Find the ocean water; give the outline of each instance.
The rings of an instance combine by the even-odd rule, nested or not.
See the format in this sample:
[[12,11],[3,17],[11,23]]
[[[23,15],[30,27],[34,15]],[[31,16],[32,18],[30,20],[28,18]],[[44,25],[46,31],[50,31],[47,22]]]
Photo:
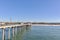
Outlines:
[[60,40],[60,26],[32,26],[30,30],[30,31],[27,32],[24,36],[23,40]]
[[[12,27],[10,31],[11,33],[10,32],[11,39],[9,40],[60,40],[60,26],[29,26],[27,27],[19,27],[17,33],[17,35],[16,33],[14,37],[11,36],[13,35],[12,32]],[[5,33],[6,37],[5,35],[5,40],[8,40],[8,34],[7,36],[8,32],[8,28],[5,29]],[[0,40],[2,40],[2,29],[0,29]]]

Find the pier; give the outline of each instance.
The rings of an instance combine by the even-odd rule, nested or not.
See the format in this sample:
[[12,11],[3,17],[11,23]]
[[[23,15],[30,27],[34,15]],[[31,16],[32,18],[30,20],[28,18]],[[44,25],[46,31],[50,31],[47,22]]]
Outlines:
[[[8,34],[7,34],[8,35],[8,40],[11,40],[11,35],[10,34],[11,34],[11,31],[12,31],[12,37],[13,39],[12,40],[15,40],[14,38],[16,34],[19,34],[17,33],[19,31],[18,28],[27,27],[32,25],[40,25],[41,26],[42,25],[43,26],[47,25],[47,26],[58,26],[59,25],[60,26],[60,23],[42,23],[42,22],[0,22],[0,29],[2,29],[2,37],[1,38],[2,38],[2,40],[5,40],[5,37],[6,37],[5,31],[6,32],[5,30],[6,30],[6,28],[8,28]],[[12,30],[11,30],[12,27]],[[26,28],[27,29],[27,28]],[[17,39],[16,40],[17,40]]]
[[[2,40],[5,40],[5,29],[8,28],[8,35],[7,33],[8,36],[8,40],[10,40],[10,36],[11,38],[10,34],[10,30],[12,27],[12,32],[13,36],[12,34],[13,38],[15,35],[13,34],[17,34],[17,28],[20,27],[31,26],[31,23],[19,23],[15,22],[13,23],[7,22],[3,22],[5,23],[0,23],[0,29],[2,29]],[[15,33],[15,31],[16,31],[16,32]]]

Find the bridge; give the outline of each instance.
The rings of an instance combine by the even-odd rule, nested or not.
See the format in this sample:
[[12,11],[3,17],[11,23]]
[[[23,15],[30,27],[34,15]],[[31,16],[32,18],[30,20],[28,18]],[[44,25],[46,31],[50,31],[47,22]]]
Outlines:
[[[27,26],[31,26],[31,23],[24,23],[12,22],[13,23],[9,22],[4,22],[0,23],[0,29],[2,29],[2,40],[5,40],[5,29],[8,28],[9,28],[8,33],[8,40],[10,40],[10,28],[12,28],[13,36],[14,38],[14,34],[16,30],[17,31],[17,27],[22,27]],[[15,31],[14,29],[15,27],[16,29]]]

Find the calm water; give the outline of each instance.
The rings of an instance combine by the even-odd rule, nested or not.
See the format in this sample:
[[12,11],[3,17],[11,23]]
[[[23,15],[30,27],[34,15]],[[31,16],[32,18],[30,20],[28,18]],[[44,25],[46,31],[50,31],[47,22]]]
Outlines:
[[[14,40],[60,40],[60,26],[34,26],[30,27],[26,27],[18,28],[18,33],[14,35],[16,36],[13,38],[12,37],[12,27],[11,30],[11,40],[13,39]],[[8,27],[5,32],[6,37],[4,38],[7,40],[8,40],[7,37],[8,39],[8,34],[7,36],[8,32]],[[2,29],[0,29],[0,40],[2,40],[1,37],[2,39],[1,35],[2,37],[1,33],[2,35]]]
[[23,40],[60,40],[60,26],[55,26],[57,27],[53,26],[55,27],[51,26],[34,26],[32,27],[31,27],[30,31],[27,32],[24,36]]

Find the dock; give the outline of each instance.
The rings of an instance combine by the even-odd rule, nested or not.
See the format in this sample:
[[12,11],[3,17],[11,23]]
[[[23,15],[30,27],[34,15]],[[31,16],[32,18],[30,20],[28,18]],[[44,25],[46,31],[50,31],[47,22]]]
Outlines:
[[[4,23],[0,23],[0,29],[2,29],[2,40],[5,40],[5,29],[8,28],[9,28],[8,33],[8,40],[10,40],[10,28],[12,28],[13,36],[14,38],[14,34],[16,30],[17,31],[17,27],[19,27],[30,26],[32,24],[30,23],[18,23],[16,22],[12,23],[8,22],[6,23],[5,21]],[[16,29],[15,31],[14,29],[15,27]]]

